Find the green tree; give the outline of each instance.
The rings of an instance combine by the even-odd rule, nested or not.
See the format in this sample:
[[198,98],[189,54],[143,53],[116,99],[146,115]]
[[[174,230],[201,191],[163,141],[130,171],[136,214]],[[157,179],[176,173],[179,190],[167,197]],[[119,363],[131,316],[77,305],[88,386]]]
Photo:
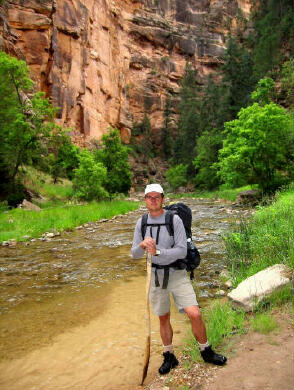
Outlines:
[[234,186],[257,183],[264,192],[269,192],[275,189],[289,180],[291,175],[289,161],[289,154],[293,157],[293,136],[290,126],[290,116],[283,108],[273,103],[261,107],[256,103],[251,106],[241,109],[238,115],[238,119],[225,123],[225,133],[226,137],[223,143],[223,147],[220,151],[219,156],[219,174],[224,183]]
[[252,10],[252,18],[254,27],[253,32],[249,37],[248,42],[253,51],[254,67],[254,75],[256,80],[262,78],[269,72],[273,74],[278,70],[281,63],[285,61],[285,53],[289,53],[293,58],[294,50],[294,5],[292,0],[261,0],[255,4]]
[[166,179],[174,191],[178,188],[187,184],[187,165],[181,164],[178,165],[173,167],[169,169],[166,173]]
[[[57,109],[53,108],[48,99],[45,99],[42,92],[33,93],[33,83],[29,76],[29,70],[25,62],[10,56],[3,52],[0,52],[0,179],[1,177],[0,193],[2,198],[7,199],[12,192],[18,191],[21,186],[16,179],[22,164],[31,164],[33,159],[37,155],[41,155],[46,149],[50,137],[52,133],[58,131],[58,127],[54,124],[54,119]],[[14,202],[16,203],[22,199],[23,194],[19,194],[19,200],[16,195]]]
[[294,58],[293,58],[288,61],[287,61],[283,64],[282,69],[281,76],[282,74],[281,86],[282,94],[285,95],[285,102],[288,108],[289,107],[292,111],[294,107]]
[[268,104],[273,101],[276,93],[274,80],[270,78],[264,78],[260,80],[259,81],[255,91],[252,92],[251,96],[252,102],[256,102],[260,105],[264,105]]
[[75,169],[74,174],[73,183],[73,187],[74,195],[77,199],[81,199],[86,201],[90,201],[94,200],[98,201],[107,198],[109,195],[103,186],[106,181],[107,175],[107,170],[105,166],[100,162],[96,162],[93,154],[89,150],[83,149],[79,155],[79,167]]
[[200,106],[199,125],[201,129],[201,134],[205,131],[210,131],[212,128],[222,130],[225,122],[231,119],[230,112],[230,107],[226,104],[228,100],[224,99],[227,93],[227,87],[222,81],[215,83],[211,75],[209,75],[207,79],[205,87],[204,87],[201,95]]
[[183,79],[181,85],[179,108],[178,133],[175,145],[174,154],[174,160],[176,164],[182,163],[188,165],[188,173],[193,167],[192,162],[194,155],[194,150],[196,143],[196,139],[200,134],[201,130],[199,127],[199,108],[198,87],[196,79],[197,74],[197,70],[192,68],[191,64],[187,62]]
[[154,157],[155,153],[155,149],[153,143],[153,138],[150,121],[146,113],[145,113],[143,118],[141,122],[135,122],[133,127],[132,134],[131,144],[132,144],[136,152],[142,154],[145,158],[147,162],[150,157]]
[[221,133],[218,129],[212,129],[214,130],[204,132],[201,137],[198,138],[196,148],[196,153],[197,157],[193,161],[196,171],[195,180],[194,180],[196,188],[207,189],[211,190],[218,187],[220,183],[220,180],[217,174],[217,167],[215,163],[218,161],[218,153],[222,145],[222,141],[223,137]]
[[[55,183],[57,182],[58,178],[63,177],[67,178],[72,180],[74,176],[74,170],[78,168],[79,162],[79,155],[80,149],[72,143],[70,136],[67,133],[67,131],[62,130],[55,133],[54,131],[50,138],[47,145],[48,151],[48,156],[44,159],[38,160],[38,164],[41,168],[45,164],[44,170],[48,169]],[[46,160],[43,163],[42,160]]]
[[230,116],[230,120],[235,118],[240,109],[247,106],[250,101],[250,94],[254,88],[253,71],[253,64],[252,55],[232,37],[229,38],[224,57],[224,63],[221,70],[223,75],[222,82],[226,88],[226,92],[223,97],[223,102],[228,108]]
[[171,126],[171,101],[169,96],[167,96],[165,103],[164,111],[163,113],[164,119],[164,123],[163,127],[161,131],[161,137],[162,153],[164,157],[168,159],[172,157],[173,149],[172,127]]
[[104,186],[110,195],[118,193],[122,193],[127,194],[131,186],[131,181],[132,175],[128,160],[128,148],[121,143],[119,132],[117,129],[110,129],[109,134],[103,134],[101,143],[98,143],[98,149],[94,153],[96,161],[101,163],[107,168],[107,175]]

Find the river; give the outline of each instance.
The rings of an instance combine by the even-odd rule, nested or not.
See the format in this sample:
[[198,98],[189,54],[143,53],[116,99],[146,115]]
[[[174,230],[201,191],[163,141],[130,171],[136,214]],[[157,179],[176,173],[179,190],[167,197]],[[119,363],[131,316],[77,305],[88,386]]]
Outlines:
[[[13,247],[0,247],[1,354],[0,359],[0,390],[128,390],[137,388],[142,372],[145,343],[145,260],[132,260],[130,250],[136,219],[146,211],[142,209],[108,221],[90,222],[82,227],[45,241],[40,239],[27,243],[19,243]],[[200,306],[210,302],[222,285],[218,275],[224,268],[223,250],[221,236],[238,217],[240,211],[229,204],[201,199],[186,199],[193,212],[192,229],[194,240],[202,256],[202,262],[195,274],[194,284]],[[151,359],[146,384],[156,375],[161,360],[162,349],[157,318],[152,315]],[[176,349],[182,345],[189,327],[185,316],[178,314],[173,306],[172,321],[174,329],[174,344]]]

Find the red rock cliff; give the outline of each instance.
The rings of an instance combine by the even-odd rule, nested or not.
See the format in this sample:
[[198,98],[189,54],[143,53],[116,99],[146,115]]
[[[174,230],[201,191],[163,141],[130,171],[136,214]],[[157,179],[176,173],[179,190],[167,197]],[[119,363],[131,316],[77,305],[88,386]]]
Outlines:
[[0,48],[26,61],[30,68],[32,77],[36,82],[37,88],[43,90],[60,109],[58,120],[62,125],[71,127],[76,137],[86,141],[92,138],[99,138],[109,126],[118,127],[126,140],[129,138],[133,122],[142,119],[145,112],[149,115],[154,133],[162,127],[162,114],[167,90],[176,99],[179,89],[179,81],[183,74],[186,58],[194,63],[199,72],[199,78],[215,70],[220,61],[225,48],[225,37],[229,28],[236,33],[239,7],[247,18],[252,0],[71,0],[10,0],[4,2],[0,8]]

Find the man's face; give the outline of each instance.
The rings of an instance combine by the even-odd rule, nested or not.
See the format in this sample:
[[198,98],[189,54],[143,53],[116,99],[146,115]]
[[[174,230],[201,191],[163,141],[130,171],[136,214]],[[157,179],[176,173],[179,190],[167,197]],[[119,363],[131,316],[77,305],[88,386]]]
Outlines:
[[162,208],[163,203],[164,199],[160,193],[156,192],[149,192],[145,197],[145,202],[147,207],[149,211],[154,211],[152,212],[160,211]]

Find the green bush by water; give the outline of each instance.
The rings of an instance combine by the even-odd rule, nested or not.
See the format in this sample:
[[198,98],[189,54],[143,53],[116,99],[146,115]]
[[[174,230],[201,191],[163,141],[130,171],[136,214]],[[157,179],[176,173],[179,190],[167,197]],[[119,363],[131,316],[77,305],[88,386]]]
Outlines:
[[119,214],[123,214],[129,211],[138,209],[139,203],[120,200],[118,201],[104,202],[98,203],[94,202],[89,204],[59,207],[52,208],[39,211],[16,209],[0,213],[0,242],[12,239],[19,241],[24,241],[29,238],[38,237],[48,231],[62,231],[67,229],[71,229],[84,223],[112,217]]

